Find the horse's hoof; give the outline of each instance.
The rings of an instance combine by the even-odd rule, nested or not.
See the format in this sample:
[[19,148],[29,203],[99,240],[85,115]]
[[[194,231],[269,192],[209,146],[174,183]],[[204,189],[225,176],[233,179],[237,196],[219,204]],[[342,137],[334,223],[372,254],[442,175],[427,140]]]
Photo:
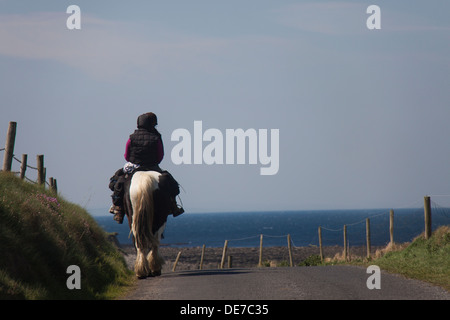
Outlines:
[[148,277],[146,276],[138,276],[137,274],[137,278],[141,280],[141,279],[145,279]]
[[161,271],[154,271],[156,272],[152,272],[151,275],[152,276],[154,277],[161,276]]

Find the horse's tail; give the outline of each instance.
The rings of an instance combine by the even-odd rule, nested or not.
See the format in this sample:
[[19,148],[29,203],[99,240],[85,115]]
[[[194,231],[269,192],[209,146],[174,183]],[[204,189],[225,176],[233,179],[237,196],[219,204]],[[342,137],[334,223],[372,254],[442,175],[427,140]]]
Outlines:
[[130,189],[130,198],[133,212],[132,219],[132,230],[135,240],[135,244],[137,251],[137,258],[135,267],[135,271],[138,276],[147,276],[150,272],[149,266],[146,260],[146,256],[151,248],[159,245],[159,239],[152,232],[154,212],[153,192],[158,187],[158,180],[154,175],[143,172],[136,172],[132,179]]

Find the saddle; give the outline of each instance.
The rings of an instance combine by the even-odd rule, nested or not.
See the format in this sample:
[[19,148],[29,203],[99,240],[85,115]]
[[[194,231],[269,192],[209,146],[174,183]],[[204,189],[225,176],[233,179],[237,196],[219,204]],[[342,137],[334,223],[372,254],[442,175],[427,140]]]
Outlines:
[[125,182],[131,182],[131,179],[134,173],[140,171],[156,171],[161,173],[158,184],[160,190],[170,196],[175,197],[180,194],[179,184],[168,171],[156,170],[152,168],[139,167],[134,170],[130,172],[126,173],[121,169],[117,170],[113,177],[110,178],[109,186],[110,190],[116,192],[119,188],[121,192]]
[[[177,206],[175,198],[180,193],[179,184],[168,171],[164,171],[159,168],[159,166],[153,167],[141,167],[143,166],[131,170],[127,170],[127,172],[121,169],[117,170],[114,176],[110,178],[109,188],[113,191],[112,199],[114,205],[120,208],[124,208],[126,212],[130,212],[131,209],[129,195],[129,190],[131,183],[132,176],[139,171],[156,171],[160,173],[158,184],[158,188],[155,192],[155,197],[154,199],[156,208],[162,212],[167,212],[167,215],[171,214],[175,217],[183,213],[184,209]],[[116,219],[114,220],[123,221],[123,213]]]
[[179,184],[168,171],[163,171],[159,177],[159,182],[158,184],[159,188],[162,192],[166,193],[170,196],[175,197],[180,194]]

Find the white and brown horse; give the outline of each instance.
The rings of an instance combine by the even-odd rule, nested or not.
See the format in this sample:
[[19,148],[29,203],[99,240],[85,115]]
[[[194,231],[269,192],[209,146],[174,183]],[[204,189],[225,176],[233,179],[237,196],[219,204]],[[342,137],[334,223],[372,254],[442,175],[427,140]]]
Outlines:
[[162,234],[164,230],[169,212],[167,197],[164,193],[159,190],[159,178],[161,174],[155,171],[139,171],[134,173],[130,183],[125,185],[125,190],[130,192],[125,197],[125,209],[137,254],[135,265],[135,273],[138,278],[144,278],[150,276],[160,276],[164,261],[159,252],[159,247]]

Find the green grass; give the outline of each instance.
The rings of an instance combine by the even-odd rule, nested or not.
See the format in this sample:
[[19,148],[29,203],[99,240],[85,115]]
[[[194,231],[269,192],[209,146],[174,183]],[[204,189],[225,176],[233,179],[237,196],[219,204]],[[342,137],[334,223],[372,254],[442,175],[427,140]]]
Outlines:
[[390,251],[380,258],[374,260],[369,263],[377,265],[381,268],[390,272],[401,274],[407,277],[422,280],[437,285],[441,286],[450,292],[450,226],[442,226],[434,231],[430,239],[425,240],[423,235],[419,236],[405,248],[397,251]]
[[[107,239],[106,234],[83,208],[54,195],[42,187],[25,182],[8,173],[0,172],[0,299],[114,299],[123,294],[135,281],[132,273],[128,270],[121,254]],[[66,272],[69,265],[78,265],[81,271],[81,289],[68,290],[66,283],[69,276]]]
[[415,238],[411,243],[389,245],[384,250],[377,250],[376,257],[369,259],[362,257],[352,257],[352,262],[346,262],[340,257],[332,259],[327,259],[322,263],[318,255],[312,255],[299,265],[302,266],[339,265],[351,264],[363,266],[376,265],[389,272],[403,275],[409,278],[425,281],[442,287],[450,292],[450,226],[442,226],[434,231],[430,239],[425,240],[423,234]]

